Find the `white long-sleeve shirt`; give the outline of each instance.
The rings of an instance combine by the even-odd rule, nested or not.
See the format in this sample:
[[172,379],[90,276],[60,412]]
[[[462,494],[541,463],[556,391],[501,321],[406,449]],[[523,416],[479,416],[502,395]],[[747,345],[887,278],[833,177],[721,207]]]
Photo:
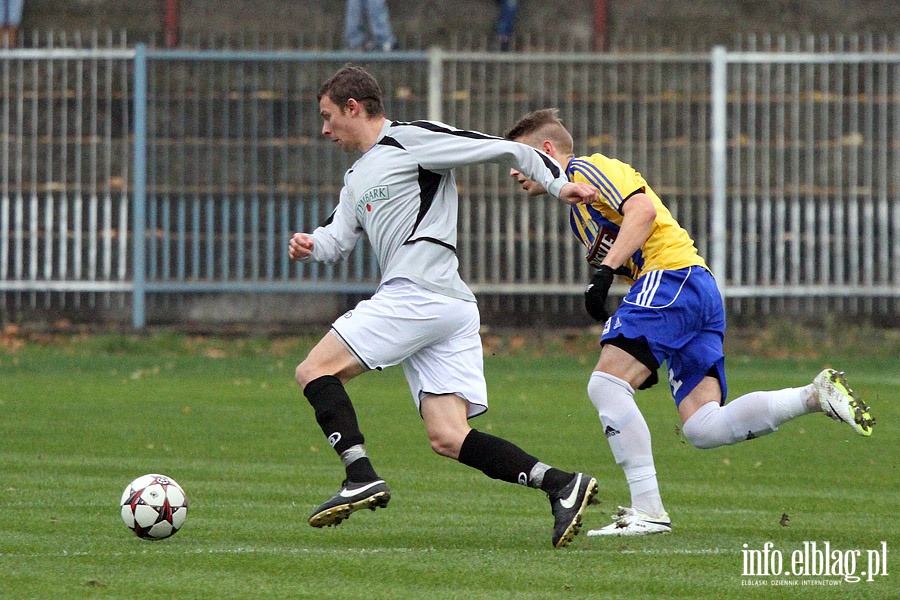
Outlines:
[[431,291],[459,299],[475,301],[474,295],[460,277],[455,249],[457,241],[458,194],[453,167],[490,162],[517,169],[527,177],[541,184],[556,197],[568,180],[563,169],[549,156],[523,144],[430,121],[400,122],[386,120],[376,143],[358,159],[345,175],[338,205],[326,224],[312,232],[314,246],[310,259],[322,262],[335,262],[349,255],[362,232],[366,233],[377,257],[382,274],[381,283],[397,278],[406,278]]

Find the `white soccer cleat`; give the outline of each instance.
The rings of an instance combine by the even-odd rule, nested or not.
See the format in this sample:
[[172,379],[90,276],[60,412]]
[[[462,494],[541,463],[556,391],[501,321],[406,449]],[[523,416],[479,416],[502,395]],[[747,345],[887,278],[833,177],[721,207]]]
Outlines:
[[586,536],[636,536],[671,533],[672,529],[669,514],[665,513],[660,517],[652,517],[629,507],[619,507],[619,513],[612,516],[615,522],[602,528],[588,531]]
[[825,413],[833,419],[847,423],[857,434],[865,436],[871,436],[875,420],[870,413],[870,409],[849,386],[843,372],[830,369],[825,369],[814,378],[813,384],[817,392],[820,405]]

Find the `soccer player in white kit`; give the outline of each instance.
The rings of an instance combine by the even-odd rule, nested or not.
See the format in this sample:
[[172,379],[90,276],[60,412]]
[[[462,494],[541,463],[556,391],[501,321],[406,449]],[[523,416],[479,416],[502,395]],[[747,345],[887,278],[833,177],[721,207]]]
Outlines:
[[523,144],[430,121],[398,122],[385,118],[380,86],[362,67],[350,66],[341,69],[322,85],[318,95],[323,133],[347,152],[361,151],[362,155],[346,173],[337,207],[324,225],[309,233],[294,233],[289,243],[289,255],[292,260],[332,262],[348,257],[361,234],[366,233],[378,259],[382,277],[376,293],[339,318],[296,370],[296,378],[313,408],[318,424],[345,465],[346,478],[340,490],[311,514],[309,524],[315,527],[337,525],[358,509],[385,507],[391,492],[370,461],[345,383],[364,372],[401,363],[434,452],[485,472],[489,477],[540,489],[548,495],[555,520],[551,543],[556,547],[567,546],[581,527],[582,513],[597,492],[597,480],[586,474],[561,471],[540,461],[509,441],[472,429],[467,420],[488,410],[479,317],[475,296],[460,278],[456,253],[458,198],[453,167],[489,162],[517,169],[569,204],[594,202],[598,191],[588,184],[570,182],[558,164],[546,155]]

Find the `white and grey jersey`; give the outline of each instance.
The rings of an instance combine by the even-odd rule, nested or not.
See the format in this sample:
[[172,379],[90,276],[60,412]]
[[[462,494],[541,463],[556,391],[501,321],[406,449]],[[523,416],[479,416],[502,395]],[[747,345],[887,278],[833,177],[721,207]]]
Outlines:
[[458,206],[457,188],[453,172],[454,167],[490,162],[517,169],[529,178],[540,183],[554,196],[558,196],[562,187],[568,180],[563,169],[547,155],[523,144],[430,121],[400,122],[386,120],[377,141],[346,173],[338,205],[326,224],[313,232],[314,245],[311,260],[333,262],[344,259],[352,250],[363,231],[367,234],[379,262],[383,282],[396,278],[406,278],[431,291],[452,297],[474,301],[474,295],[459,276],[456,253]]

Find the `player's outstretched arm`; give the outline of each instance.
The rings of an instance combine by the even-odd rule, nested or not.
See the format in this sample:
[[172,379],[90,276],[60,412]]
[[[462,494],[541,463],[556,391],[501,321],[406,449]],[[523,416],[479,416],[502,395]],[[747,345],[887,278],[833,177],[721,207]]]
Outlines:
[[314,246],[314,241],[312,237],[305,233],[295,233],[291,238],[289,242],[289,257],[293,260],[298,261],[303,260],[311,256]]
[[559,197],[562,201],[570,205],[575,205],[580,203],[585,204],[591,204],[599,200],[599,194],[598,190],[589,184],[580,182],[570,182],[562,186]]

